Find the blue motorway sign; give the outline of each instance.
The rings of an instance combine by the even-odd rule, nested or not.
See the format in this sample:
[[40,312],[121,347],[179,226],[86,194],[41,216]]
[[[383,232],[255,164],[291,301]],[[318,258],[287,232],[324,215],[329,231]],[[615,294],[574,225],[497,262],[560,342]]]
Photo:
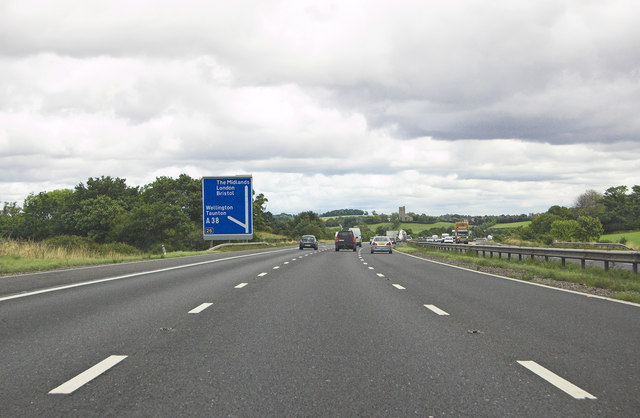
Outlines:
[[204,177],[202,181],[203,211],[203,234],[205,240],[247,240],[253,238],[252,198],[252,175],[229,177]]

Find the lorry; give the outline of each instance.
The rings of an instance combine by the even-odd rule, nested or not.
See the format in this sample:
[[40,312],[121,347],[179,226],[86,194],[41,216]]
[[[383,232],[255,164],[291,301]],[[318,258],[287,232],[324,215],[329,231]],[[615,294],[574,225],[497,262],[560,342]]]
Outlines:
[[401,230],[397,231],[386,231],[386,236],[389,237],[394,244],[400,241],[406,241],[408,236],[406,232],[407,231]]
[[456,222],[454,226],[453,234],[455,242],[459,244],[461,243],[468,244],[471,240],[468,222]]

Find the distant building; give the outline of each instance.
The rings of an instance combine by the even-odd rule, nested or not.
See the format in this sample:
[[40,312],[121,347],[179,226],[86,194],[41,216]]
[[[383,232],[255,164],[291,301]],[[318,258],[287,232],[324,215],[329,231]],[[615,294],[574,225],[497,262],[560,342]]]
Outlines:
[[406,210],[405,206],[401,206],[403,207],[399,207],[399,220],[402,222],[411,222],[413,221],[413,217],[409,216],[406,215]]

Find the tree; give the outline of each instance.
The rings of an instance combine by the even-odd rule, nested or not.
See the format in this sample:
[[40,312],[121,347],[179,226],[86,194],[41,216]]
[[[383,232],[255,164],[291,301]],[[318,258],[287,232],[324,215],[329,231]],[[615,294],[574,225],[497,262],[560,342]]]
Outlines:
[[[546,213],[541,215],[536,218],[530,223],[528,227],[533,235],[534,236],[541,236],[550,232],[553,222],[563,219],[558,216],[550,213]],[[528,228],[523,228],[526,230]]]
[[139,194],[139,188],[131,188],[126,185],[126,180],[119,178],[112,178],[109,176],[103,176],[99,178],[88,178],[86,187],[83,183],[78,184],[73,193],[75,202],[79,202],[95,198],[99,196],[107,196],[115,201],[119,201],[122,206],[127,209],[131,208],[135,204]]
[[17,204],[17,202],[4,202],[3,208],[0,214],[0,238],[11,237],[16,237],[21,228],[23,218],[21,214],[22,209]]
[[554,215],[561,219],[574,219],[574,214],[569,208],[561,206],[555,205],[551,207],[550,207],[547,213]]
[[580,216],[577,221],[579,225],[578,232],[577,230],[576,238],[580,240],[585,242],[589,242],[593,240],[597,241],[604,232],[602,225],[599,219],[593,217],[587,216]]
[[576,235],[580,227],[578,221],[574,220],[557,220],[552,223],[550,233],[554,239],[561,241],[571,241]]
[[174,206],[179,208],[182,212],[186,214],[191,221],[202,224],[202,187],[201,180],[192,178],[186,174],[182,174],[176,179],[163,176],[158,178],[152,183],[143,187],[141,197],[144,202],[150,204],[159,203],[163,203],[169,206]]
[[118,241],[126,242],[145,250],[159,250],[163,244],[168,250],[189,249],[202,249],[205,245],[202,236],[201,225],[196,227],[186,214],[176,206],[167,205],[161,202],[142,204],[130,211],[121,213],[118,217],[113,233]]
[[[254,230],[258,231],[262,231],[271,232],[271,228],[268,224],[268,218],[265,214],[266,210],[266,203],[268,200],[265,196],[261,193],[254,197],[252,204],[253,212],[253,224]],[[255,196],[255,191],[253,193]]]
[[36,195],[30,194],[25,200],[23,211],[23,221],[21,225],[20,237],[39,240],[60,234],[68,233],[73,229],[73,224],[69,218],[72,191],[67,189],[62,190],[56,190],[49,192],[42,192]]
[[602,201],[604,195],[592,189],[588,190],[578,197],[575,202],[573,207],[578,216],[583,216],[598,217],[603,214],[605,209],[604,205]]
[[109,236],[114,224],[116,218],[125,211],[121,203],[105,195],[101,195],[94,198],[86,199],[80,203],[80,208],[74,213],[75,227],[82,235],[86,236],[99,243],[103,243],[109,241]]
[[604,229],[609,232],[632,229],[636,222],[632,219],[633,215],[632,201],[627,193],[628,190],[626,186],[619,186],[615,187],[611,187],[605,191],[602,201],[606,209],[602,219]]
[[303,235],[314,235],[317,237],[325,238],[329,236],[326,231],[324,223],[318,214],[308,210],[307,212],[303,212],[297,215],[288,222],[287,235],[292,238],[297,238]]

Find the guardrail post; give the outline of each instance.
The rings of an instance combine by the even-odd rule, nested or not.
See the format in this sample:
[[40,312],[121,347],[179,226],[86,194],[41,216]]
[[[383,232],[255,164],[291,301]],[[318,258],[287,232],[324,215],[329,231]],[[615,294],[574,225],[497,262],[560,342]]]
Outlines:
[[520,252],[518,255],[518,260],[521,261],[522,261],[522,255]]
[[508,259],[510,262],[511,258],[511,253],[510,252],[506,254],[508,254]]
[[584,270],[585,269],[586,261],[585,259],[581,259],[581,268]]
[[[565,257],[561,257],[561,263],[562,267],[565,267],[565,263],[566,259]],[[548,257],[546,257],[545,258],[548,262]]]
[[604,262],[604,268],[605,272],[608,272],[609,270],[609,262],[610,261],[606,260]]
[[633,272],[634,274],[638,274],[638,263],[633,263]]

